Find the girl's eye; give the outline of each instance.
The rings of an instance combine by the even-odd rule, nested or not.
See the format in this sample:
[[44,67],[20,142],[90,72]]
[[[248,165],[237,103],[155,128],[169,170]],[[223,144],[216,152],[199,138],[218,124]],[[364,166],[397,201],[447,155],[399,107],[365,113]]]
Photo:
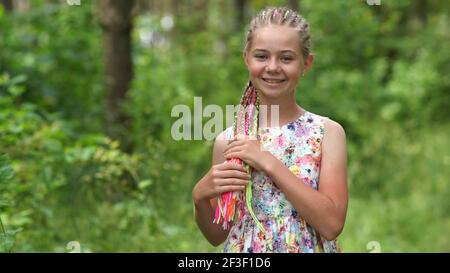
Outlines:
[[268,57],[265,55],[255,55],[255,58],[259,60],[264,60]]
[[280,59],[284,62],[289,62],[293,60],[294,59],[290,56],[285,56]]

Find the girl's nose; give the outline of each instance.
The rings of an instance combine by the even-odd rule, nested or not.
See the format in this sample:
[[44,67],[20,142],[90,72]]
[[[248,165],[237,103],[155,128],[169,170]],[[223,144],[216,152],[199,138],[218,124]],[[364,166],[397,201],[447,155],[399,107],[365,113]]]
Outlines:
[[266,71],[269,72],[279,72],[279,65],[276,58],[271,58],[273,59],[270,59],[266,67]]

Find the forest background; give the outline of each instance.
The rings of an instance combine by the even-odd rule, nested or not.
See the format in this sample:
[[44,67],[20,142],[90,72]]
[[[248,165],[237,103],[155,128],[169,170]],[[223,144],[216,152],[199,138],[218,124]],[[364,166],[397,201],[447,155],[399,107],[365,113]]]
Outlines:
[[[241,57],[246,27],[251,17],[259,10],[270,5],[285,5],[299,10],[311,24],[315,65],[297,88],[297,101],[307,110],[336,120],[345,127],[348,144],[348,166],[350,198],[346,225],[339,239],[344,252],[450,252],[450,123],[450,46],[450,2],[433,0],[360,1],[264,0],[165,0],[98,0],[94,1],[22,0],[1,0],[0,9],[0,252],[70,252],[78,245],[81,252],[221,252],[205,240],[194,222],[191,189],[210,167],[213,142],[208,140],[173,140],[170,129],[177,118],[171,116],[172,107],[181,104],[193,109],[195,97],[201,97],[203,105],[236,105],[249,76]],[[203,125],[210,119],[204,116]]]

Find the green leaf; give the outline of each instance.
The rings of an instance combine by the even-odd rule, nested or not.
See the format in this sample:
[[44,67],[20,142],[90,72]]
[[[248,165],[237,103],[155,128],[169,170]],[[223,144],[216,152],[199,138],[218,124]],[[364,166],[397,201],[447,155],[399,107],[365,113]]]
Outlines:
[[6,200],[0,199],[0,208],[5,207],[9,207],[13,206],[14,203],[11,201],[10,200]]
[[10,179],[13,177],[13,170],[10,164],[10,160],[8,155],[6,154],[0,156],[0,183]]
[[5,235],[4,233],[0,234],[0,253],[5,252],[11,252],[15,244],[16,240],[16,234],[23,230],[20,228],[15,230],[10,231],[6,231]]
[[27,76],[25,75],[19,75],[15,77],[10,80],[10,84],[13,85],[17,85],[22,83],[26,81],[27,80]]
[[140,181],[138,185],[139,189],[143,189],[153,184],[154,183],[150,180],[144,180]]

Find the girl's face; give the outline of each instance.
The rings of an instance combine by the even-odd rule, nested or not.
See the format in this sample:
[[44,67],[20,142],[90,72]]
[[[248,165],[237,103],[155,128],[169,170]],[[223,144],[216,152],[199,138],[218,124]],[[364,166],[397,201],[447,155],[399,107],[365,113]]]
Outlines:
[[252,39],[250,48],[244,54],[244,60],[249,71],[250,79],[255,87],[261,92],[264,97],[274,99],[280,98],[294,93],[298,80],[304,68],[304,59],[300,47],[299,34],[292,28],[285,26],[270,25],[256,30]]

